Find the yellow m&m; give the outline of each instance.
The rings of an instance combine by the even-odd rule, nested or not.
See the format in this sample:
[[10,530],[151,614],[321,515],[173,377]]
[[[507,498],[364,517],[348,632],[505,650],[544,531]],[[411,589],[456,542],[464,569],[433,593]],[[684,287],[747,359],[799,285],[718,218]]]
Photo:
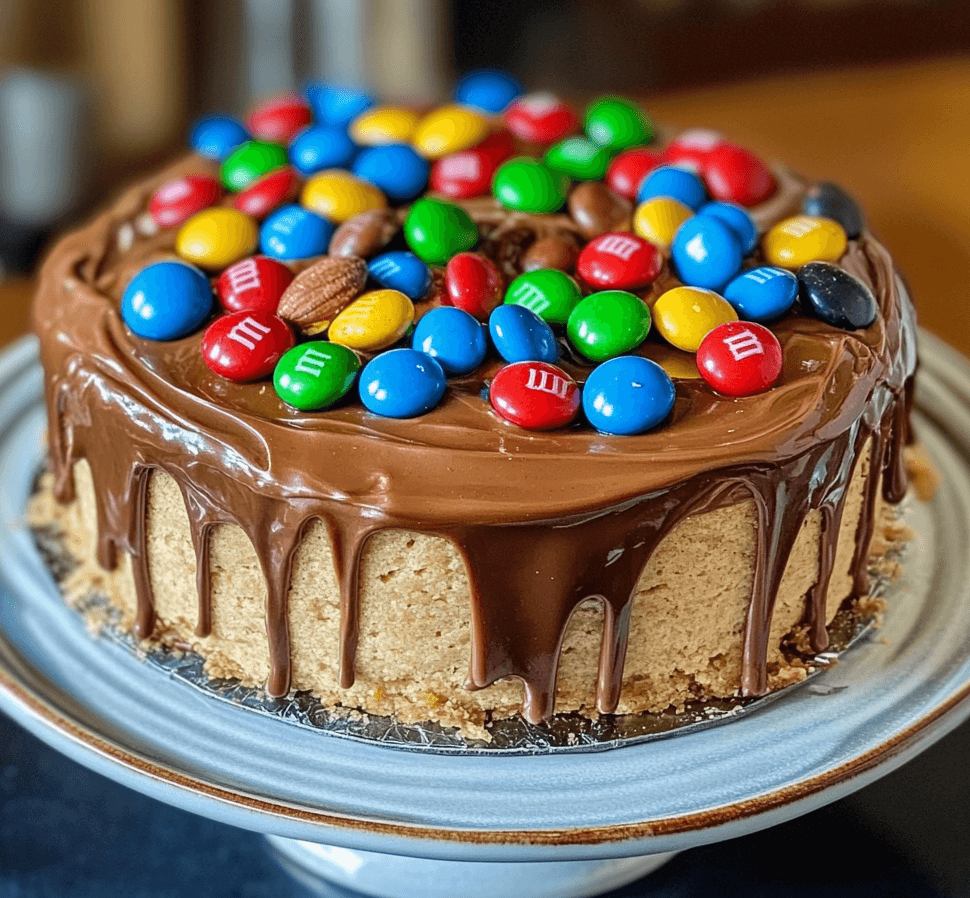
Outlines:
[[365,111],[352,122],[349,129],[350,137],[358,144],[370,146],[387,144],[406,143],[410,140],[420,117],[418,113],[413,110],[401,107],[387,106],[380,106]]
[[411,142],[420,153],[427,158],[434,159],[474,146],[486,138],[489,132],[489,125],[484,117],[471,110],[461,106],[450,105],[441,107],[427,114],[418,124],[411,138]]
[[403,337],[414,320],[415,310],[412,302],[406,295],[396,290],[385,289],[365,293],[340,312],[331,323],[327,337],[332,342],[358,351],[376,351],[391,345]]
[[226,208],[210,208],[196,214],[183,224],[176,236],[175,249],[179,256],[188,261],[208,269],[221,269],[229,266],[252,253],[257,244],[259,234],[256,222],[243,212]]
[[653,305],[652,312],[654,323],[659,333],[672,345],[687,352],[696,352],[704,338],[712,329],[724,323],[738,320],[737,313],[725,299],[713,291],[698,287],[682,286],[667,291]]
[[675,199],[667,197],[656,197],[647,200],[636,207],[633,222],[633,229],[636,234],[657,246],[668,248],[672,242],[678,228],[694,214],[693,210],[685,204]]
[[780,222],[771,228],[763,238],[762,246],[766,260],[769,264],[784,268],[795,269],[811,261],[836,262],[845,252],[847,245],[847,236],[843,228],[832,219],[802,215],[797,215]]
[[358,178],[346,171],[338,169],[331,169],[312,176],[305,184],[301,193],[301,204],[307,209],[336,223],[342,223],[367,210],[386,207],[387,203],[385,196],[377,187]]

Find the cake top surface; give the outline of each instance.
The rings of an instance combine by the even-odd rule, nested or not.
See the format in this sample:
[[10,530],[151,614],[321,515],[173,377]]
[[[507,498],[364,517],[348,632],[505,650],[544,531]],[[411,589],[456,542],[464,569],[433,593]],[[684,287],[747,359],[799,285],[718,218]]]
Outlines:
[[[428,111],[376,105],[370,97],[325,86],[259,106],[244,124],[219,117],[202,121],[193,132],[194,153],[124,193],[112,207],[60,244],[47,263],[36,317],[48,352],[84,352],[100,378],[151,409],[189,444],[201,425],[213,453],[294,495],[325,495],[373,509],[391,520],[439,524],[470,520],[543,519],[608,507],[710,469],[778,462],[845,431],[859,418],[882,380],[901,385],[914,363],[910,309],[899,297],[891,260],[864,228],[857,206],[834,185],[810,186],[780,166],[767,166],[720,135],[696,131],[660,138],[638,105],[609,96],[591,104],[583,116],[549,93],[518,96],[506,76],[484,72],[459,84],[456,103]],[[722,340],[698,346],[715,327]],[[864,319],[843,320],[861,305]],[[504,315],[506,341],[494,323]]]

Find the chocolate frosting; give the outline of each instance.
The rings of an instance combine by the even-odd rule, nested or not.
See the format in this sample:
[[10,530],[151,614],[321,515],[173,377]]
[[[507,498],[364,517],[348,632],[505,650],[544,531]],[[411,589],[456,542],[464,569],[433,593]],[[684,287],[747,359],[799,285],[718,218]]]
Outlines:
[[[840,264],[873,289],[881,314],[866,330],[846,332],[794,312],[772,327],[785,350],[781,382],[764,394],[736,400],[715,395],[697,376],[675,378],[677,401],[668,423],[641,436],[606,436],[582,425],[548,433],[526,432],[495,417],[483,395],[499,363],[491,360],[471,376],[450,381],[443,404],[418,420],[374,417],[354,400],[322,413],[301,413],[283,404],[268,382],[242,386],[223,380],[203,365],[199,333],[167,344],[141,340],[119,318],[120,296],[131,277],[149,262],[174,257],[174,229],[130,235],[156,187],[184,173],[214,174],[212,164],[193,156],[124,193],[112,207],[57,244],[43,268],[34,314],[46,376],[51,462],[60,501],[73,498],[72,463],[86,458],[98,489],[98,561],[112,569],[119,551],[131,554],[138,596],[137,635],[151,636],[155,624],[145,545],[147,483],[152,470],[166,471],[178,483],[186,503],[198,561],[199,635],[210,632],[208,534],[216,523],[239,524],[253,544],[267,582],[266,626],[271,664],[268,692],[279,697],[290,689],[287,595],[293,556],[310,521],[324,520],[331,535],[342,598],[340,685],[352,686],[359,621],[358,566],[367,538],[378,530],[403,527],[452,539],[466,563],[473,595],[469,688],[481,688],[506,675],[521,678],[525,687],[524,715],[534,723],[552,715],[560,643],[571,612],[586,598],[597,598],[606,610],[596,705],[605,713],[618,705],[634,587],[655,546],[684,516],[753,498],[757,512],[755,573],[744,638],[742,694],[759,695],[767,690],[767,643],[775,594],[800,525],[813,508],[823,514],[818,582],[807,598],[805,618],[815,650],[826,648],[825,599],[844,502],[855,465],[872,443],[872,460],[854,566],[856,592],[865,593],[867,549],[879,485],[890,502],[900,501],[907,485],[902,459],[916,358],[914,314],[885,249],[866,232],[852,242]],[[466,204],[483,229],[485,249],[496,253],[504,238],[578,232],[569,216],[526,216],[506,212],[487,199]],[[796,209],[805,185],[779,168],[779,193],[754,212],[761,228]],[[639,352],[688,373],[693,359],[650,337]],[[644,297],[648,303],[676,282],[666,270]],[[563,366],[582,382],[589,369],[567,359]]]

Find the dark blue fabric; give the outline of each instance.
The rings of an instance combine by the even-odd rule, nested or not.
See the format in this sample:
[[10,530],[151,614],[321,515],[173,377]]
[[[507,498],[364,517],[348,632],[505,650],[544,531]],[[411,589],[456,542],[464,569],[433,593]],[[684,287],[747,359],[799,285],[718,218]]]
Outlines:
[[[197,817],[137,794],[64,758],[0,714],[0,898],[182,898],[281,898],[307,895],[268,856],[260,836]],[[750,898],[900,896],[913,897],[970,895],[970,781],[964,765],[970,754],[970,725],[965,725],[909,765],[845,800],[764,832],[683,853],[658,872],[613,894],[613,898],[731,896]]]

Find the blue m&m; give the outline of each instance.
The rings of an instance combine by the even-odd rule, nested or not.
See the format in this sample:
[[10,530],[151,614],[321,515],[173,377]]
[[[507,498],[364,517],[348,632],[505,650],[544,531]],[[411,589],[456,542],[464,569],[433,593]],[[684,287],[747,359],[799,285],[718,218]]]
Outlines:
[[687,285],[719,290],[738,273],[741,267],[743,254],[741,242],[733,229],[719,219],[708,215],[698,215],[686,221],[678,230],[671,247],[671,255],[678,277]]
[[440,307],[429,311],[420,319],[414,329],[412,344],[414,348],[436,359],[448,376],[460,376],[474,371],[484,361],[487,345],[483,325],[467,312],[456,307]]
[[190,137],[190,145],[199,154],[214,160],[223,160],[238,146],[249,139],[249,134],[241,123],[230,117],[215,116],[200,119],[193,128]]
[[417,301],[426,295],[433,282],[433,276],[430,267],[413,253],[408,251],[395,251],[377,256],[368,263],[368,276],[383,288],[396,290],[404,294],[413,301]]
[[764,266],[744,271],[728,284],[723,293],[724,298],[732,305],[742,319],[762,323],[773,321],[788,312],[798,296],[798,280],[794,274],[786,270],[769,266]]
[[362,371],[359,380],[359,391],[362,402],[369,411],[385,417],[398,418],[411,418],[428,412],[438,404],[443,396],[447,385],[445,372],[439,363],[429,355],[414,349],[400,348],[384,352],[370,361]]
[[260,232],[261,251],[268,256],[280,259],[300,259],[325,254],[335,228],[333,223],[297,205],[289,205],[281,208],[272,214],[263,222]]
[[413,147],[405,144],[387,144],[364,149],[354,162],[351,170],[358,177],[375,185],[393,202],[402,202],[417,196],[425,187],[428,181],[430,170],[430,163],[416,152]]
[[162,261],[147,266],[134,277],[124,292],[121,307],[122,318],[129,328],[138,336],[157,341],[167,341],[186,336],[199,328],[210,315],[213,304],[213,294],[208,278],[196,267],[177,261]]
[[720,220],[734,231],[740,241],[744,255],[748,255],[755,247],[758,241],[758,229],[750,215],[741,207],[733,203],[716,201],[705,204],[698,210],[698,214],[712,216]]
[[344,130],[320,125],[315,125],[301,131],[289,145],[288,154],[293,166],[303,174],[308,175],[325,169],[345,167],[349,166],[356,152],[356,146]]
[[706,187],[700,177],[687,169],[674,166],[661,166],[652,170],[643,181],[637,190],[637,202],[641,203],[655,197],[667,197],[676,199],[695,211],[707,200]]
[[524,306],[504,303],[493,310],[489,318],[489,332],[494,346],[503,359],[510,363],[525,361],[540,361],[554,364],[558,361],[559,349],[551,326],[537,314]]
[[497,70],[486,69],[472,72],[464,76],[455,87],[453,97],[456,102],[479,109],[490,114],[498,114],[504,111],[515,99],[524,93],[524,86],[510,74]]
[[583,388],[583,408],[589,422],[598,430],[606,434],[629,435],[642,433],[661,423],[671,412],[675,399],[675,390],[672,380],[656,362],[639,356],[618,356],[601,364],[591,372]]
[[352,88],[323,83],[310,83],[303,92],[312,107],[317,120],[333,127],[345,127],[360,114],[374,105],[375,101],[371,95]]

